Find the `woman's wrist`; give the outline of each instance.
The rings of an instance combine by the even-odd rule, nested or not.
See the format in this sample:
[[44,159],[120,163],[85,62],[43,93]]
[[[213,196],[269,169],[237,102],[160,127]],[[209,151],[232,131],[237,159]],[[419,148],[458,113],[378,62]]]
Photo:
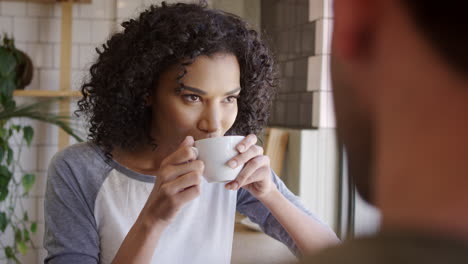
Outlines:
[[282,195],[276,187],[273,187],[271,191],[257,198],[265,205],[265,206],[269,208],[271,206],[269,205],[274,205],[276,200],[281,198]]
[[144,208],[141,212],[135,224],[137,224],[139,229],[140,230],[148,233],[149,234],[159,234],[163,232],[169,224],[169,222],[159,219],[158,219],[146,212],[148,211]]

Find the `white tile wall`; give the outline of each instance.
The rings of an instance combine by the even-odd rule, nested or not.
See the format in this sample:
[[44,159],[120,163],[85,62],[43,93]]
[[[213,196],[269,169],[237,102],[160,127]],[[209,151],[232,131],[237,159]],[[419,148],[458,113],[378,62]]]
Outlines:
[[38,152],[42,154],[37,156],[37,170],[42,171],[46,171],[49,165],[49,163],[52,157],[56,154],[58,150],[58,146],[56,145],[46,145],[42,146],[37,146]]
[[116,25],[114,20],[94,20],[95,21],[92,21],[91,29],[92,27],[91,36],[91,42],[96,44],[96,45],[104,43],[115,29]]
[[143,10],[142,4],[143,6],[143,4],[142,0],[117,0],[117,13],[116,13],[118,21],[126,20],[127,19],[135,16],[139,11]]
[[77,20],[73,20],[72,27],[72,39],[73,43],[81,43],[85,44],[91,42],[91,21],[82,19],[75,19]]
[[35,42],[38,41],[39,37],[39,29],[38,20],[37,18],[19,17],[14,17],[13,22],[14,24],[13,29],[13,33],[16,40],[17,41]]
[[74,70],[72,73],[72,85],[71,89],[74,90],[81,90],[81,86],[84,82],[88,74],[88,71],[86,71]]
[[[39,198],[44,197],[45,192],[46,188],[46,179],[47,175],[46,172],[39,172],[39,171],[35,173],[36,177],[36,181],[31,192],[31,195],[36,198]],[[37,212],[42,214],[44,213],[42,212]]]
[[320,19],[316,21],[315,36],[315,55],[319,55],[330,54],[331,52],[331,48],[332,30],[333,20],[328,18],[323,18],[325,19]]
[[25,89],[33,90],[35,89],[39,89],[39,77],[40,79],[39,73],[39,69],[36,68],[33,73],[33,78],[31,82]]
[[[36,221],[37,219],[37,210],[38,210],[36,205],[37,201],[37,199],[32,197],[28,197],[30,198],[26,198],[22,199],[22,207],[28,211],[28,216],[31,221]],[[21,210],[21,206],[17,206],[15,209],[15,214],[18,216],[22,217],[23,215]]]
[[27,2],[26,12],[28,16],[43,17],[48,17],[53,16],[54,12],[54,4],[48,3]]
[[13,26],[12,28],[13,22],[12,23],[13,18],[11,17],[0,17],[0,30],[1,34],[6,33],[11,36],[11,35],[13,32]]
[[333,3],[333,0],[309,0],[309,21],[314,21],[320,18],[329,18],[333,17],[333,11],[332,7]]
[[79,50],[79,55],[80,53],[79,60],[79,68],[82,69],[86,69],[90,67],[92,62],[96,59],[97,55],[97,53],[95,49],[97,47],[94,45],[80,45]]
[[307,85],[307,91],[316,91],[323,90],[327,91],[331,90],[330,67],[330,55],[318,55],[314,56],[308,58],[308,62]]
[[[71,59],[72,69],[79,69],[79,47],[81,47],[77,44],[73,44],[72,47],[71,55]],[[53,60],[54,58],[53,66],[54,68],[59,69],[60,67],[60,56],[61,48],[60,44],[55,44],[54,47],[54,53]]]
[[82,4],[78,5],[79,7],[79,12],[80,18],[91,18],[106,19],[114,19],[115,15],[115,12],[116,4],[114,0],[97,0],[99,1],[94,1],[93,0],[91,4]]
[[61,39],[61,20],[58,18],[42,18],[39,21],[40,42],[50,42],[59,43]]
[[53,66],[54,47],[50,44],[42,44],[37,42],[35,43],[22,43],[16,46],[27,54],[31,59],[33,63],[34,68],[52,68]]
[[26,2],[5,1],[0,1],[1,11],[1,15],[12,16],[22,16],[26,15]]
[[55,126],[52,126],[46,123],[41,122],[38,124],[38,128],[35,131],[35,136],[34,134],[35,139],[39,142],[40,145],[57,145],[58,143],[58,138],[59,132],[58,134],[59,129]]
[[55,57],[54,50],[54,45],[50,43],[47,44],[40,44],[39,49],[39,54],[37,54],[37,62],[36,67],[53,68],[54,66],[54,55]]
[[42,69],[44,70],[40,70],[39,77],[39,89],[42,90],[59,90],[59,70],[57,69],[49,70],[51,69]]

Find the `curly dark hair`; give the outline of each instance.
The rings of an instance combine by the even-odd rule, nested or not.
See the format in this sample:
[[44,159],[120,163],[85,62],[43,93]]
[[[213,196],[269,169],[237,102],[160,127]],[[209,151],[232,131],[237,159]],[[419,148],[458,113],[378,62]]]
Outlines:
[[90,78],[81,86],[83,97],[78,103],[77,115],[84,113],[90,125],[88,138],[103,149],[108,156],[115,146],[129,150],[145,144],[157,145],[157,139],[153,139],[150,134],[152,116],[151,107],[147,105],[146,98],[155,94],[158,79],[171,66],[180,65],[179,83],[186,72],[185,67],[201,55],[211,56],[217,53],[228,53],[236,56],[240,66],[240,83],[242,88],[238,102],[238,114],[234,124],[227,134],[245,135],[260,132],[267,123],[271,102],[277,86],[276,70],[271,52],[257,32],[251,28],[238,16],[218,10],[208,8],[206,2],[202,1],[197,4],[185,4],[185,3],[153,5],[141,13],[139,17],[122,23],[124,31],[113,35],[101,48],[96,49],[99,56],[90,69]]

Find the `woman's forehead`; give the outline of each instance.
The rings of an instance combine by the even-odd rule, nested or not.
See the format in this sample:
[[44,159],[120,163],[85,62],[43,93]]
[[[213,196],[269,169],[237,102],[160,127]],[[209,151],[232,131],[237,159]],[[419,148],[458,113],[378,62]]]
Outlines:
[[[184,86],[206,93],[227,93],[240,88],[240,69],[236,56],[229,54],[218,54],[211,56],[199,56],[189,65],[185,66],[185,71],[179,67],[174,67],[162,76],[160,81],[165,87],[170,86],[174,89],[181,88]],[[181,71],[186,73],[179,79]]]

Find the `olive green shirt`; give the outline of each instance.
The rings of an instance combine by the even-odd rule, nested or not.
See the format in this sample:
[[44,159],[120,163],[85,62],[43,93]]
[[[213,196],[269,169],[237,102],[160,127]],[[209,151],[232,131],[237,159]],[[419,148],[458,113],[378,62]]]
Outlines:
[[459,240],[438,236],[411,234],[407,232],[393,233],[382,233],[373,237],[363,238],[348,241],[335,248],[330,248],[323,251],[312,257],[305,258],[301,263],[333,264],[337,263],[362,264],[374,263],[383,264],[407,263],[442,264],[446,264],[459,263],[468,264],[468,240]]

